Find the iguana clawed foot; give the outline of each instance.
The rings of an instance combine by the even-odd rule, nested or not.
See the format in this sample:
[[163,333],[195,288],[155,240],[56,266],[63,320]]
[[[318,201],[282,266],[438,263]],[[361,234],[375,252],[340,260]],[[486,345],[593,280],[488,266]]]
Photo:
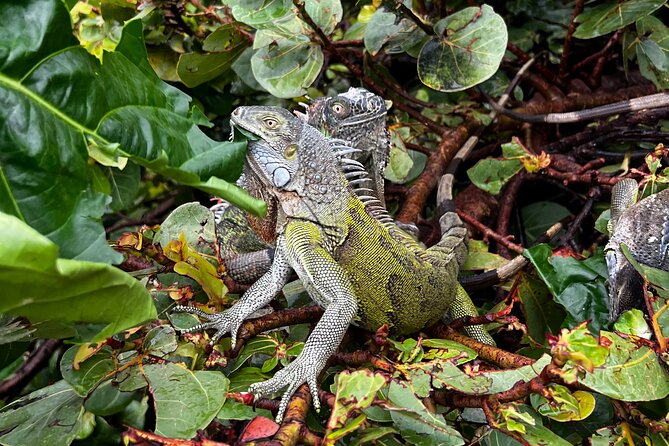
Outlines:
[[187,329],[179,330],[182,333],[190,333],[213,328],[217,330],[210,340],[210,344],[213,345],[219,341],[221,337],[228,333],[231,333],[231,345],[234,349],[236,342],[237,333],[244,319],[237,317],[235,312],[234,307],[225,311],[218,313],[207,313],[197,308],[189,306],[175,306],[173,312],[182,312],[194,314],[206,320],[208,322],[201,323]]
[[280,424],[283,419],[289,400],[295,392],[302,384],[307,383],[313,400],[313,405],[317,412],[320,410],[320,401],[318,397],[318,389],[316,381],[324,365],[315,363],[312,358],[307,357],[303,354],[283,369],[279,371],[269,380],[252,384],[249,388],[249,392],[253,393],[256,400],[260,397],[274,393],[285,387],[288,387],[281,399],[278,412],[276,418],[276,422]]

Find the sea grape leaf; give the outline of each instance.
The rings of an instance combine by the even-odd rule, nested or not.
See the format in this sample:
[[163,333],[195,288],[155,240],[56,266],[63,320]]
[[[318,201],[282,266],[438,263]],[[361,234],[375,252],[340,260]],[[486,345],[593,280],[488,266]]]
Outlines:
[[306,24],[300,20],[295,19],[285,24],[285,28],[278,32],[271,30],[261,30],[257,32],[254,42],[254,48],[257,48],[251,59],[251,65],[254,76],[261,86],[273,95],[282,98],[290,98],[305,95],[307,87],[311,85],[318,75],[323,65],[323,54],[319,46],[311,42],[307,34]]
[[353,372],[344,371],[338,374],[336,379],[337,387],[335,402],[327,427],[326,436],[329,441],[336,441],[359,427],[367,417],[358,413],[371,405],[377,393],[387,382],[385,377],[379,374],[375,374],[367,370],[358,370]]
[[15,217],[0,213],[0,225],[3,229],[0,233],[0,279],[7,287],[0,302],[0,312],[24,316],[33,321],[55,320],[71,322],[84,322],[108,324],[91,337],[90,342],[101,341],[114,334],[155,318],[156,312],[152,299],[141,283],[121,270],[102,263],[96,263],[58,258],[57,246]]
[[149,390],[153,396],[156,413],[156,434],[171,438],[189,439],[195,436],[198,429],[203,429],[209,424],[222,408],[225,401],[229,385],[229,381],[223,373],[215,371],[191,371],[172,362],[162,364],[150,364],[143,367],[144,373],[149,383]]
[[425,85],[440,91],[460,91],[487,80],[496,72],[505,52],[508,38],[506,26],[502,18],[489,6],[484,4],[480,7],[469,7],[452,14],[436,23],[434,29],[437,37],[431,39],[424,44],[418,57],[418,76]]
[[447,424],[442,415],[429,412],[407,383],[393,380],[390,384],[388,395],[388,403],[392,419],[395,425],[400,431],[403,438],[411,444],[422,446],[438,444],[447,446],[464,444],[464,440],[459,432]]
[[611,0],[587,9],[575,18],[579,25],[574,33],[574,37],[582,39],[588,39],[607,34],[622,28],[642,18],[647,16],[665,4],[665,0]]
[[84,361],[77,364],[77,368],[75,368],[74,363],[79,346],[73,346],[68,349],[63,356],[60,363],[60,370],[64,380],[81,396],[84,397],[101,381],[109,376],[115,369],[116,365],[112,356],[110,347],[105,348],[97,352]]
[[[661,363],[656,353],[649,347],[625,338],[615,333],[603,331],[599,334],[611,343],[608,347],[609,353],[603,366],[597,367],[591,372],[586,372],[579,382],[594,391],[601,393],[614,399],[625,401],[648,401],[660,399],[669,395],[669,375]],[[569,371],[572,367],[569,362],[565,367],[565,371]]]

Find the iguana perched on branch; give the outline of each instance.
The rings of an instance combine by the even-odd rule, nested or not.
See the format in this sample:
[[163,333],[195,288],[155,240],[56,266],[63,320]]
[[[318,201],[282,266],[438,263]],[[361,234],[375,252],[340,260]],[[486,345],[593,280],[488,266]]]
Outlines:
[[[329,136],[347,141],[350,146],[360,150],[345,156],[361,163],[368,175],[349,180],[360,194],[375,198],[379,203],[369,203],[370,208],[375,206],[385,210],[384,187],[384,171],[389,159],[390,141],[386,125],[387,105],[384,99],[364,89],[351,87],[347,92],[331,97],[316,98],[306,107],[306,113],[295,112],[300,117]],[[252,283],[269,269],[274,250],[269,245],[274,243],[277,212],[276,199],[264,192],[264,187],[246,173],[240,185],[252,195],[268,202],[268,214],[263,220],[247,214],[238,208],[227,205],[217,217],[218,244],[228,273],[237,283]],[[402,228],[416,234],[419,230],[413,225],[403,225]]]
[[[276,252],[270,270],[255,283],[249,289],[235,305],[222,313],[208,314],[192,307],[176,307],[175,310],[197,314],[208,321],[191,328],[187,332],[211,328],[217,329],[211,342],[230,332],[234,347],[238,329],[249,315],[272,300],[288,279],[291,270],[295,271],[310,295],[325,311],[298,358],[268,381],[252,385],[249,390],[257,396],[270,394],[288,386],[280,402],[277,421],[281,420],[290,397],[301,384],[307,383],[313,395],[315,408],[319,407],[316,380],[328,359],[336,350],[349,324],[354,323],[372,331],[387,323],[393,332],[403,334],[414,332],[436,322],[445,314],[451,319],[477,315],[476,308],[457,281],[458,270],[466,256],[466,230],[455,212],[446,212],[440,219],[443,235],[439,243],[425,250],[403,231],[399,230],[390,218],[381,218],[380,211],[370,211],[368,205],[371,200],[356,195],[347,178],[354,172],[365,172],[356,161],[342,161],[342,156],[354,150],[341,145],[341,141],[328,138],[287,111],[276,107],[238,107],[232,114],[231,123],[257,135],[261,140],[249,142],[247,160],[251,172],[277,200],[278,208]],[[466,327],[469,335],[483,342],[495,344],[489,334],[480,326]]]
[[632,179],[624,179],[615,184],[612,191],[611,208],[611,216],[609,222],[610,239],[605,248],[605,253],[609,276],[609,316],[612,321],[617,319],[622,312],[635,308],[644,308],[643,291],[643,279],[623,254],[619,244],[624,243],[637,261],[643,264],[669,272],[669,189],[663,190],[636,203],[638,192],[637,182]]

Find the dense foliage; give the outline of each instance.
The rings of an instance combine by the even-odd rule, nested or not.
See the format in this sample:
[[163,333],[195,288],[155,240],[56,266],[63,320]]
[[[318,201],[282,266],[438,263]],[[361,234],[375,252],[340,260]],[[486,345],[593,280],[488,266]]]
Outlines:
[[[297,0],[0,0],[0,278],[4,287],[0,303],[0,445],[136,444],[222,444],[257,441],[273,436],[280,443],[461,445],[567,444],[669,444],[667,349],[669,281],[666,273],[635,263],[650,285],[646,311],[630,310],[613,325],[608,319],[604,247],[609,194],[618,174],[644,181],[646,195],[666,185],[668,107],[566,125],[524,124],[492,113],[487,98],[500,96],[524,63],[525,74],[510,92],[514,110],[532,114],[588,108],[669,89],[669,32],[665,0],[492,2]],[[471,294],[489,318],[499,349],[482,346],[441,325],[403,339],[354,328],[321,378],[322,412],[309,411],[309,392],[298,391],[287,420],[280,427],[270,420],[277,401],[261,399],[254,408],[247,385],[265,379],[300,353],[310,327],[320,316],[298,281],[287,285],[276,306],[288,309],[243,325],[242,346],[231,353],[229,337],[212,348],[207,333],[179,336],[175,330],[198,322],[193,314],[169,314],[176,302],[218,311],[233,304],[244,289],[227,277],[219,261],[211,215],[190,204],[166,218],[179,205],[218,196],[254,214],[263,215],[266,206],[235,185],[245,159],[245,142],[228,141],[228,116],[236,105],[269,104],[295,108],[301,100],[345,91],[349,86],[363,86],[393,103],[388,122],[393,145],[386,173],[388,203],[397,220],[418,223],[423,243],[432,244],[438,238],[433,192],[449,161],[471,135],[481,139],[459,174],[458,207],[474,234],[464,272],[471,274],[502,265],[514,255],[523,255],[531,264],[508,282]],[[565,227],[549,245],[541,235],[559,220]],[[280,323],[292,323],[287,329],[258,334]]]

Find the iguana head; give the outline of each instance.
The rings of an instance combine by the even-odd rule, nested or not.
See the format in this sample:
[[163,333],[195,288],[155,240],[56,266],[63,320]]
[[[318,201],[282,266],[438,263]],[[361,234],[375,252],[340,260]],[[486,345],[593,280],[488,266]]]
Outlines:
[[[260,139],[248,143],[247,162],[250,169],[258,180],[274,194],[287,215],[298,216],[311,219],[314,213],[319,214],[338,207],[339,202],[344,202],[347,194],[347,183],[340,169],[334,142],[285,109],[267,106],[251,106],[235,108],[231,116],[231,124],[254,134]],[[308,216],[303,215],[309,207]]]
[[345,92],[333,97],[324,97],[314,100],[308,107],[306,117],[308,124],[320,129],[330,136],[344,140],[362,151],[357,159],[368,157],[372,151],[378,150],[380,143],[382,151],[387,152],[387,143],[386,122],[387,108],[385,99],[362,88],[352,88]]

